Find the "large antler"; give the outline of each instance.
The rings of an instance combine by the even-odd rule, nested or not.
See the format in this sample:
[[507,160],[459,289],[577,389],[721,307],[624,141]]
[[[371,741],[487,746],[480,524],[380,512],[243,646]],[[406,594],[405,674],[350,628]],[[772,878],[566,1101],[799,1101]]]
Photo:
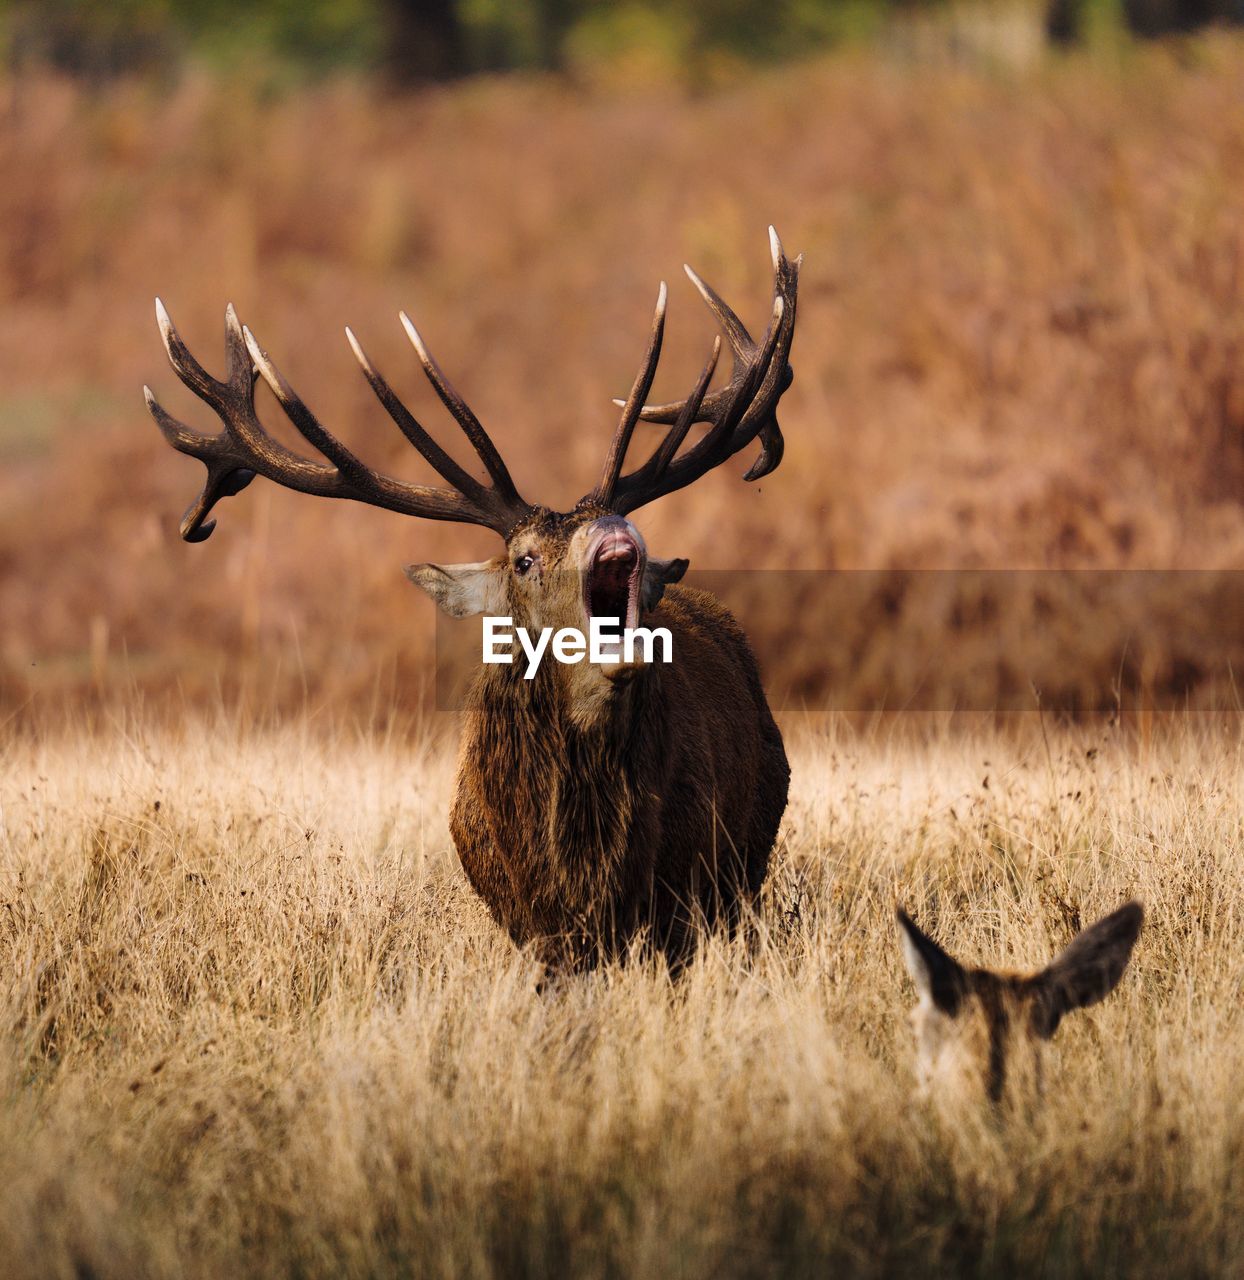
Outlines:
[[[432,386],[459,424],[491,477],[491,486],[484,485],[455,462],[426,432],[371,364],[350,329],[345,332],[372,389],[408,440],[453,489],[415,485],[371,470],[319,423],[229,306],[226,311],[227,372],[223,382],[208,375],[182,341],[161,302],[156,300],[157,320],[172,367],[184,384],[217,413],[225,430],[214,437],[190,430],[159,405],[149,387],[144,389],[148,407],[169,444],[204,463],[208,473],[204,489],[187,510],[181,523],[181,537],[190,542],[204,541],[214,529],[215,521],[208,518],[216,502],[245,488],[258,473],[290,489],[318,496],[351,499],[408,515],[483,525],[504,536],[532,510],[517,492],[503,460],[476,416],[449,384],[404,312],[400,318]],[[258,420],[254,400],[256,377],[262,376],[298,432],[327,460],[327,464],[302,457],[271,437]]]
[[[599,483],[584,499],[624,514],[691,483],[760,437],[762,452],[743,477],[750,482],[771,473],[781,461],[785,444],[775,415],[777,403],[793,379],[788,362],[795,324],[798,277],[803,255],[791,262],[785,255],[775,229],[769,227],[775,280],[773,314],[764,339],[757,344],[732,309],[688,266],[686,272],[722,326],[733,355],[733,370],[727,385],[706,395],[720,352],[721,338],[715,340],[713,351],[692,394],[684,400],[659,406],[644,406],[659,359],[664,324],[665,288],[661,287],[648,350],[629,397],[615,402],[624,408]],[[644,464],[625,476],[620,474],[635,426],[639,419],[671,425],[662,442]],[[680,456],[675,456],[694,422],[712,424],[702,439]]]

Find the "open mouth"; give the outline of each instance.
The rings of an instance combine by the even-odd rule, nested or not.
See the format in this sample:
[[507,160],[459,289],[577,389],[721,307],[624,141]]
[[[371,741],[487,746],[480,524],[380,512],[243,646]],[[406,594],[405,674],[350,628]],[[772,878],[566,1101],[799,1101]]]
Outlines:
[[620,639],[622,628],[633,628],[638,625],[639,601],[639,585],[642,563],[640,548],[635,538],[624,528],[610,528],[603,533],[593,548],[584,581],[584,604],[589,623],[593,618],[602,620],[602,635]]

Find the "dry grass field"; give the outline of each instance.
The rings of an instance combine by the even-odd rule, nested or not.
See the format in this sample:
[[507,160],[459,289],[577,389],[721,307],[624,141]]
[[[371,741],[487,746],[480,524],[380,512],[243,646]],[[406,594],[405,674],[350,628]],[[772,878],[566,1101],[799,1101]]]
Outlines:
[[[912,716],[853,730],[842,723],[792,728],[793,792],[774,874],[749,944],[710,938],[681,982],[641,961],[536,992],[538,970],[492,929],[455,866],[445,824],[452,764],[446,717],[386,730],[292,718],[270,726],[191,714],[175,729],[121,713],[60,733],[7,732],[0,744],[0,1249],[6,1276],[805,1275],[951,1271],[976,1275],[1229,1274],[1244,1266],[1244,1001],[1244,733],[1238,720],[1171,720],[1141,727],[951,726]],[[1030,1118],[914,1103],[910,991],[892,924],[896,897],[963,959],[1036,966],[1090,920],[1136,894],[1149,919],[1120,990],[1100,1007],[1071,1016],[1053,1043],[1046,1104]]]
[[[426,1276],[1203,1275],[1244,1271],[1244,711],[1244,39],[1220,33],[1170,46],[1040,59],[1024,70],[874,50],[684,84],[488,76],[404,96],[345,78],[282,93],[238,76],[84,88],[49,75],[0,73],[0,1265],[4,1277]],[[168,449],[143,409],[142,384],[193,425],[213,427],[166,366],[151,302],[160,293],[193,350],[217,372],[230,299],[316,413],[370,462],[408,479],[428,478],[368,391],[340,332],[346,322],[429,428],[453,439],[395,319],[404,307],[496,438],[525,496],[568,507],[593,481],[643,344],[658,279],[671,281],[671,311],[656,398],[685,394],[711,341],[711,322],[678,269],[688,259],[756,326],[768,305],[767,224],[805,255],[782,468],[757,487],[741,484],[742,459],[637,517],[653,553],[722,573],[722,592],[756,642],[793,762],[792,797],[765,897],[744,938],[709,937],[678,982],[646,958],[537,990],[540,970],[499,935],[467,887],[447,834],[456,718],[434,710],[433,609],[400,575],[408,560],[475,560],[496,550],[491,534],[293,496],[261,482],[222,505],[212,541],[186,547],[175,532],[203,472]],[[895,901],[966,962],[1036,967],[1088,923],[1133,896],[1148,919],[1120,990],[1058,1031],[1044,1104],[1029,1114],[918,1102]],[[1153,716],[1142,701],[1218,710]]]

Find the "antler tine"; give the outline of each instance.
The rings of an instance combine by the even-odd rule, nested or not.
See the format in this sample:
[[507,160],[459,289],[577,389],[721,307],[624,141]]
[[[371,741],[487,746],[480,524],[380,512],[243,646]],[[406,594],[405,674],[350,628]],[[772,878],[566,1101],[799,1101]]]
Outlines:
[[606,506],[610,505],[624,462],[628,446],[645,399],[651,389],[660,355],[663,338],[667,299],[667,286],[662,280],[659,289],[647,351],[627,399],[597,486],[588,497],[592,500]]
[[658,478],[663,475],[683,441],[699,410],[718,363],[722,347],[722,341],[719,335],[714,337],[710,356],[690,397],[685,401],[682,409],[670,430],[648,461]]
[[730,344],[736,365],[752,352],[754,344],[746,328],[735,313],[706,281],[688,264],[684,264],[684,272],[721,325]]
[[[408,438],[454,488],[444,489],[407,483],[372,470],[320,424],[230,306],[226,313],[227,378],[221,382],[207,373],[185,346],[162,304],[157,300],[157,317],[170,361],[180,380],[216,413],[225,429],[214,437],[193,431],[161,408],[149,388],[144,388],[148,408],[171,446],[203,462],[209,471],[205,486],[183,517],[180,534],[189,542],[203,541],[216,526],[208,516],[219,499],[240,492],[258,473],[287,488],[318,496],[350,499],[409,515],[483,525],[505,536],[531,509],[509,485],[508,492],[485,488],[443,452],[418,424],[367,361],[351,333],[352,346],[378,395]],[[262,376],[295,428],[327,460],[327,464],[300,456],[270,436],[258,419],[254,402],[255,376]]]
[[444,405],[462,428],[491,477],[498,492],[512,499],[520,501],[509,471],[489,435],[475,414],[448,380],[427,347],[417,329],[405,311],[400,311],[399,317],[409,340],[414,348],[426,376]]
[[[339,472],[361,487],[366,487],[372,477],[370,470],[349,449],[326,430],[293,389],[248,328],[243,325],[242,333],[255,370],[263,378],[291,422],[307,442],[327,458]],[[248,424],[243,417],[235,426],[235,430],[244,435]]]
[[[199,395],[214,393],[220,386],[217,380],[208,375],[182,341],[161,299],[157,295],[155,302],[157,322],[168,358],[174,370],[185,385]],[[226,344],[231,366],[232,362],[236,316],[232,303],[226,306]]]
[[[145,403],[165,438],[176,450],[203,461],[208,472],[204,488],[183,514],[179,532],[186,541],[199,543],[211,535],[216,521],[207,518],[218,499],[239,493],[255,478],[255,470],[239,465],[225,436],[205,436],[187,427],[161,407],[150,387],[144,386]],[[212,406],[231,404],[250,392],[252,375],[241,327],[232,303],[226,309],[227,376],[223,382],[208,375],[183,342],[162,301],[157,296],[155,303],[157,322],[169,362],[182,383]]]
[[745,368],[744,374],[737,383],[727,388],[732,393],[725,409],[706,435],[680,460],[685,471],[694,471],[693,479],[723,462],[744,446],[753,437],[743,435],[743,424],[754,405],[760,388],[770,380],[774,358],[782,333],[785,305],[782,297],[776,297],[772,317],[757,359]]
[[[671,429],[647,463],[617,481],[613,490],[613,506],[623,513],[691,483],[759,437],[762,450],[743,478],[755,481],[775,469],[783,456],[784,444],[775,413],[776,405],[793,379],[788,361],[794,333],[800,256],[792,263],[786,256],[774,228],[769,228],[774,274],[774,303],[770,325],[762,342],[758,344],[732,309],[688,266],[686,272],[719,323],[732,352],[733,365],[729,382],[717,391],[706,393],[702,384],[685,400],[642,408],[639,415],[643,420],[671,425]],[[675,457],[692,422],[710,422],[710,431],[681,457]]]
[[798,255],[793,264],[787,259],[775,228],[770,225],[769,233],[776,288],[784,300],[786,309],[785,330],[780,341],[781,358],[774,367],[778,378],[758,394],[756,403],[767,406],[765,418],[758,432],[761,443],[761,452],[744,476],[745,481],[756,481],[775,470],[784,456],[784,440],[774,412],[777,402],[791,384],[793,377],[788,361],[796,321],[798,276],[803,260],[803,254]]
[[446,481],[465,492],[484,493],[484,487],[441,449],[395,394],[387,382],[372,364],[351,329],[347,325],[345,332],[353,353],[375,394],[406,438]]
[[[731,346],[733,366],[730,383],[705,397],[702,420],[715,420],[733,393],[735,383],[742,375],[742,367],[755,358],[757,345],[737,315],[689,264],[684,264],[684,271],[721,325]],[[783,297],[787,305],[789,326],[793,332],[798,273],[803,260],[802,254],[792,264],[786,257],[775,229],[770,226],[769,231],[775,279],[775,294]],[[673,424],[686,402],[678,401],[659,405],[645,405],[640,414],[641,421],[664,424]],[[624,402],[616,398],[614,403],[620,405]]]
[[771,322],[757,358],[745,368],[741,377],[726,388],[728,398],[715,423],[700,441],[675,461],[669,445],[684,437],[691,421],[700,415],[699,403],[702,398],[703,375],[693,394],[684,403],[678,421],[662,444],[647,463],[622,479],[615,492],[614,509],[622,515],[688,484],[727,460],[754,436],[740,436],[739,429],[741,421],[754,401],[758,388],[768,378],[783,330],[784,302],[779,296],[775,299]]

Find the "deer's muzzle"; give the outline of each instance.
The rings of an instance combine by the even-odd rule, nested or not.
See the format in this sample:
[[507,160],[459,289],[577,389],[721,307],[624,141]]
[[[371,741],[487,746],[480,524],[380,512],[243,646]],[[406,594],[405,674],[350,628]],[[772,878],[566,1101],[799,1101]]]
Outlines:
[[588,549],[586,569],[584,575],[584,606],[587,619],[617,619],[620,629],[638,626],[639,616],[640,586],[646,557],[645,549],[638,534],[627,520],[616,517],[606,517],[598,522]]

